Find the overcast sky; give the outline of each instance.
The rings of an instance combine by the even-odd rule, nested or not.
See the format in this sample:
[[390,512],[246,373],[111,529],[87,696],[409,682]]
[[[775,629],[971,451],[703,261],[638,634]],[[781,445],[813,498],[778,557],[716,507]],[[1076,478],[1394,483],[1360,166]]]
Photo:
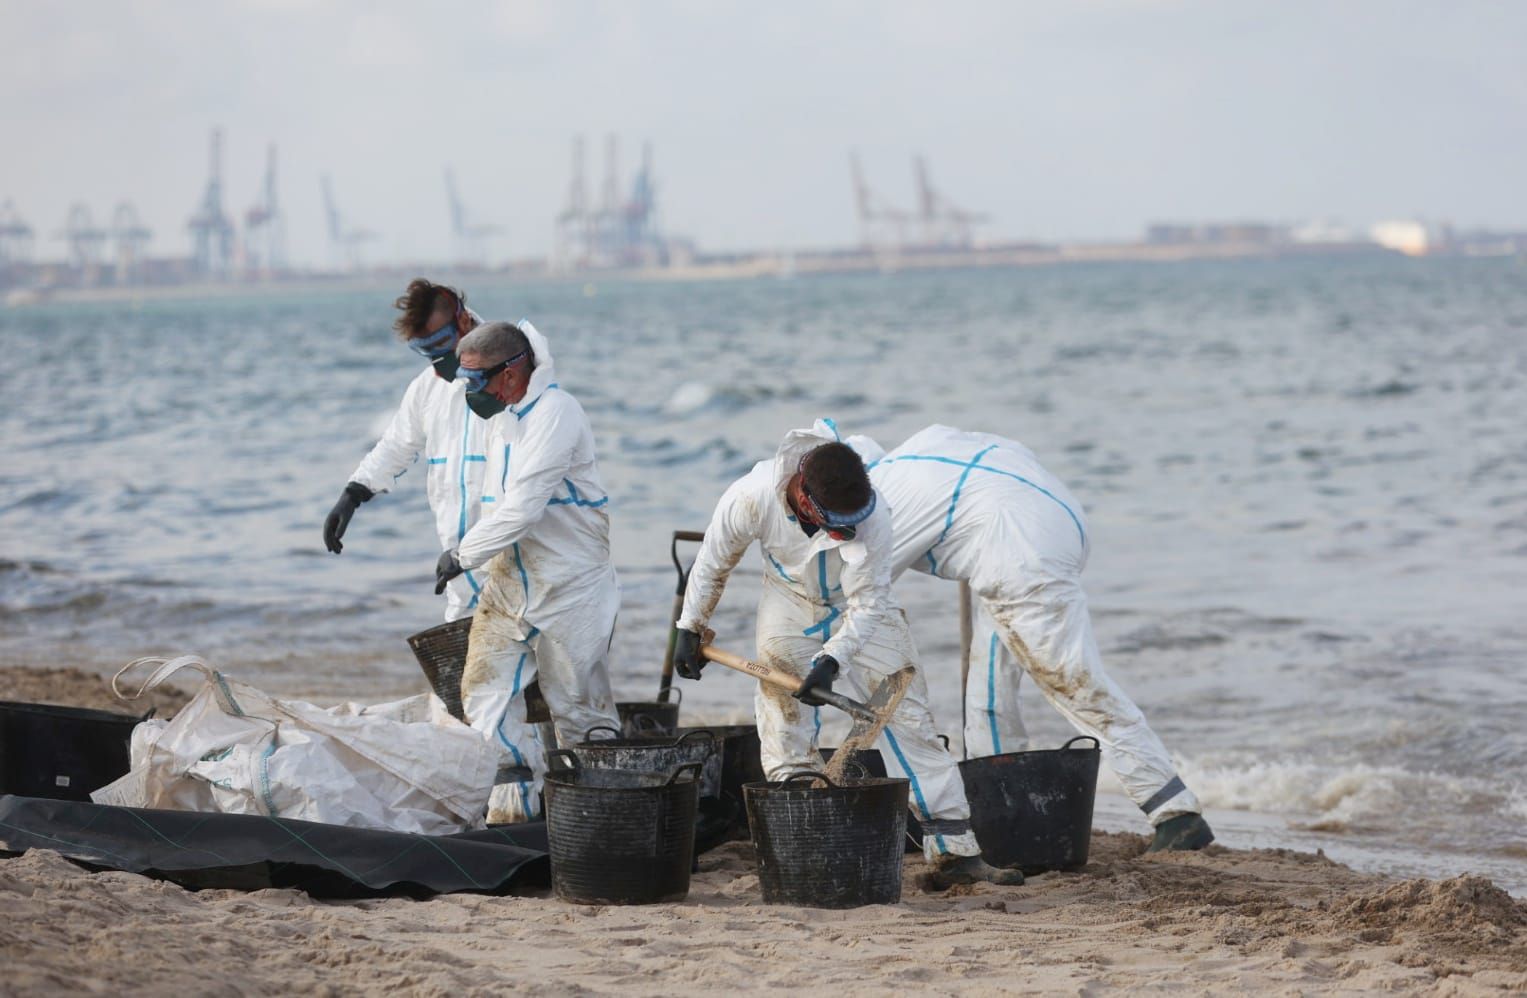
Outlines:
[[208,130],[225,129],[225,207],[240,218],[257,193],[267,142],[278,142],[291,256],[302,262],[328,262],[319,177],[329,172],[346,218],[380,233],[371,261],[444,259],[451,251],[442,169],[451,163],[474,220],[505,225],[493,256],[545,254],[568,185],[571,136],[588,135],[590,189],[599,190],[605,133],[620,135],[625,182],[645,140],[652,141],[664,223],[708,249],[852,244],[857,236],[846,155],[858,149],[870,184],[891,201],[912,207],[911,154],[926,153],[936,185],[961,206],[991,212],[990,239],[1134,237],[1148,220],[1335,217],[1356,224],[1403,216],[1527,229],[1527,2],[1081,0],[965,2],[427,2],[0,0],[1,192],[39,232],[38,256],[62,256],[56,233],[72,200],[86,200],[100,218],[129,198],[155,232],[154,254],[186,251],[186,222],[206,181]]

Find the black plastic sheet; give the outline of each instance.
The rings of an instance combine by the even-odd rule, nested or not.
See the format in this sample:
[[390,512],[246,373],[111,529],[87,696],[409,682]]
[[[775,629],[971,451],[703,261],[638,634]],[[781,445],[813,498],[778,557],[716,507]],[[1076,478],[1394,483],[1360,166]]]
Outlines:
[[296,888],[316,897],[347,898],[398,894],[419,897],[452,892],[511,894],[549,886],[549,865],[544,822],[502,826],[448,836],[429,836],[354,828],[281,818],[116,807],[69,801],[4,795],[0,797],[0,849],[15,854],[32,848],[50,849],[91,868],[127,871],[168,880],[186,887],[239,889]]

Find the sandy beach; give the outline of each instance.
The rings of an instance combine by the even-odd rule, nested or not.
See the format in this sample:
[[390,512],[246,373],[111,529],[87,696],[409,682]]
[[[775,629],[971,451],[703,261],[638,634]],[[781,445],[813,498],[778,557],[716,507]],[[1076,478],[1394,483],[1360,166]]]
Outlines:
[[[1506,993],[1527,990],[1527,906],[1482,877],[1400,880],[1356,872],[1319,854],[1212,847],[1200,854],[1145,855],[1141,835],[1098,832],[1085,870],[1032,877],[1022,888],[972,887],[930,892],[921,859],[907,857],[902,903],[837,912],[764,905],[748,843],[732,843],[703,856],[685,903],[644,907],[574,907],[543,892],[531,897],[443,896],[430,900],[316,901],[298,890],[196,891],[129,873],[88,871],[49,851],[36,850],[0,861],[0,949],[6,971],[0,992],[487,994],[511,989],[528,993],[653,995],[810,987],[846,995],[888,992],[1097,994],[1153,990],[1192,993],[1258,992],[1343,994],[1384,990],[1446,994]],[[0,696],[109,707],[98,677],[76,670],[0,669]]]
[[733,843],[704,856],[685,903],[644,907],[581,907],[542,897],[444,896],[428,901],[315,902],[299,891],[190,891],[128,873],[88,873],[53,853],[38,850],[0,863],[0,950],[8,972],[0,990],[183,994],[386,993],[457,995],[487,993],[667,995],[809,987],[819,993],[1117,993],[1151,990],[1198,994],[1238,991],[1339,994],[1394,990],[1448,994],[1518,992],[1527,987],[1527,907],[1480,878],[1394,881],[1354,873],[1317,855],[1213,848],[1202,854],[1145,857],[1143,836],[1099,833],[1085,872],[1037,876],[1021,888],[974,887],[927,894],[921,886],[924,864],[909,857],[902,903],[838,912],[763,905],[747,843]]

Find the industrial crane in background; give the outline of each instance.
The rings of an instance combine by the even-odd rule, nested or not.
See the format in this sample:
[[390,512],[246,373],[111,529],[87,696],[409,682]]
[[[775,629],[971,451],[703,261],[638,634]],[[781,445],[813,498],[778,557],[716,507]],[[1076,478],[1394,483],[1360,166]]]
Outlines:
[[14,265],[26,263],[30,261],[34,233],[32,227],[23,220],[11,200],[6,200],[0,207],[0,278]]
[[68,263],[86,285],[98,283],[101,251],[108,235],[107,231],[95,223],[93,215],[88,205],[83,202],[74,202],[70,206],[63,229],[56,235],[67,244]]
[[503,233],[503,227],[492,224],[469,224],[464,206],[459,195],[452,168],[447,166],[444,174],[452,231],[454,253],[458,265],[477,267],[484,266],[486,262],[488,238]]
[[125,200],[118,203],[114,209],[109,233],[113,244],[115,268],[115,282],[119,285],[137,284],[141,279],[146,247],[152,236],[152,231],[141,221],[135,205]]
[[897,208],[869,187],[865,180],[857,153],[850,152],[850,164],[861,243],[864,248],[878,254],[892,254],[910,251],[926,252],[931,251],[968,250],[974,246],[974,226],[989,221],[989,215],[965,210],[955,205],[931,184],[925,158],[918,154],[912,159],[918,209],[915,214]]
[[267,280],[286,269],[285,222],[279,206],[277,194],[277,146],[272,142],[268,147],[264,179],[257,201],[245,212],[244,229],[244,263],[247,273]]
[[899,250],[906,241],[906,232],[910,217],[908,213],[891,206],[889,201],[870,189],[865,180],[857,152],[850,152],[850,166],[862,246],[868,250],[882,252]]
[[223,209],[221,162],[222,133],[220,129],[214,129],[211,134],[208,181],[200,205],[188,224],[194,240],[193,269],[201,277],[222,278],[228,275],[233,259],[235,230],[233,221]]
[[667,264],[675,247],[660,231],[650,143],[644,145],[642,166],[633,179],[628,198],[621,195],[618,139],[612,134],[606,139],[605,172],[598,208],[590,208],[585,180],[583,138],[574,138],[572,179],[566,204],[557,217],[553,265],[559,269],[653,266]]
[[351,271],[359,270],[361,262],[361,246],[378,238],[377,234],[370,230],[346,227],[333,195],[332,185],[328,175],[323,175],[321,182],[329,238],[336,265]]
[[991,220],[988,214],[967,211],[956,206],[931,186],[925,158],[921,154],[914,156],[914,169],[918,198],[921,243],[923,248],[968,250],[974,246],[974,226]]

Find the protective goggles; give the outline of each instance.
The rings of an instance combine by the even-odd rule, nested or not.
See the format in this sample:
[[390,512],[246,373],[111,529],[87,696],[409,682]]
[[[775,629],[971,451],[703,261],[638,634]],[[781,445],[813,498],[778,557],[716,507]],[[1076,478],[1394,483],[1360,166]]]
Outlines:
[[427,359],[437,359],[451,352],[454,348],[457,335],[457,327],[455,318],[439,330],[424,337],[408,341],[409,348]]
[[874,512],[877,502],[876,493],[872,490],[868,502],[858,510],[846,513],[839,513],[825,508],[811,494],[807,486],[804,471],[805,458],[803,457],[798,468],[801,473],[800,491],[815,522],[836,539],[851,540],[855,538],[857,525],[863,522]]
[[529,355],[529,350],[525,350],[492,367],[481,369],[476,369],[463,366],[459,367],[457,374],[458,379],[467,381],[467,391],[478,392],[484,391],[491,380],[508,368],[515,366],[526,360]]

